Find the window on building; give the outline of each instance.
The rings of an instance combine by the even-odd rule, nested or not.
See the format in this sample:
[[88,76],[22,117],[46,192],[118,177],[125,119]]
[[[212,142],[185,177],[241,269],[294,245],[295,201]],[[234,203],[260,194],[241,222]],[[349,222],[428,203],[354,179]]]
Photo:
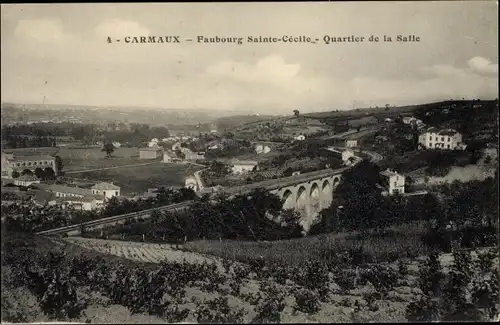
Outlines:
[[21,164],[19,163],[16,164],[19,168]]
[[28,166],[31,166],[31,162],[28,162]]
[[450,149],[450,145],[448,143],[447,148]]
[[118,196],[118,191],[115,191],[115,195]]
[[394,182],[394,187],[398,186],[397,185],[397,182]]
[[441,137],[441,141],[444,142],[444,137]]
[[34,162],[33,165],[37,165],[37,162]]

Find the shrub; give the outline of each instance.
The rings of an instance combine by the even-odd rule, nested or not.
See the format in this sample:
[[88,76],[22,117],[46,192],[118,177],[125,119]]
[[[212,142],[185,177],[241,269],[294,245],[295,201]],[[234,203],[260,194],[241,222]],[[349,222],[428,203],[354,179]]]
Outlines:
[[299,289],[294,294],[295,300],[295,304],[293,307],[294,310],[298,310],[304,313],[313,314],[319,311],[320,304],[319,303],[319,296],[310,290],[304,289]]
[[424,294],[431,294],[432,296],[436,296],[440,294],[441,286],[441,282],[444,276],[443,275],[441,265],[437,253],[432,253],[424,263],[420,266],[419,271],[419,278],[418,282],[420,288]]
[[205,304],[198,304],[195,313],[194,313],[199,323],[243,323],[243,317],[245,313],[243,309],[239,309],[235,311],[232,311],[228,304],[228,297],[220,297],[211,300],[205,301]]
[[284,297],[285,299],[285,293],[281,291],[272,283],[264,280],[261,284],[261,290],[265,293],[266,297],[262,301],[256,308],[257,315],[252,322],[260,323],[269,322],[280,322],[281,317],[281,313],[285,307]]

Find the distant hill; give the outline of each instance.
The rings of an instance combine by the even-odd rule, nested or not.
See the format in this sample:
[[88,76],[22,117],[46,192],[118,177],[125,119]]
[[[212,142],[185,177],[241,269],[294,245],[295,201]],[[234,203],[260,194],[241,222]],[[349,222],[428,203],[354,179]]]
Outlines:
[[222,132],[225,131],[229,131],[242,126],[245,125],[245,126],[249,124],[263,121],[268,120],[276,119],[276,116],[268,115],[260,115],[254,114],[256,115],[235,115],[226,117],[222,117],[217,119],[214,124],[216,125],[218,130]]
[[47,121],[56,122],[68,121],[72,122],[95,123],[122,122],[141,123],[158,126],[173,125],[183,126],[213,123],[217,118],[244,114],[249,112],[233,111],[198,109],[175,109],[153,108],[127,107],[105,107],[78,105],[71,105],[49,104],[45,105],[35,104],[27,104],[1,103],[2,123],[4,124],[18,122],[22,123]]
[[365,116],[374,116],[378,118],[395,117],[399,115],[410,115],[416,111],[422,111],[446,109],[453,107],[453,105],[460,106],[472,105],[477,102],[490,103],[495,102],[491,100],[487,101],[467,100],[451,100],[447,101],[435,102],[430,103],[413,105],[401,106],[366,108],[361,108],[353,110],[343,111],[336,111],[300,114],[302,117],[313,118],[321,120],[335,120],[342,121],[359,118]]

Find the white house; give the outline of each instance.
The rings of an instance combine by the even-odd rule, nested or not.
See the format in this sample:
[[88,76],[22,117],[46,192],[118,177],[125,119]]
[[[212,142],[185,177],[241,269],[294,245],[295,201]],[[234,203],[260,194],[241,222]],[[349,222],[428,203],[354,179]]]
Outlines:
[[203,152],[196,152],[188,151],[184,153],[185,155],[185,159],[190,161],[203,160],[205,159],[205,153]]
[[408,125],[410,124],[415,120],[417,120],[413,117],[403,117],[402,121],[403,123]]
[[142,159],[156,159],[161,156],[162,152],[162,148],[158,146],[154,146],[156,147],[150,147],[140,148],[139,151],[139,158]]
[[344,164],[349,164],[350,160],[350,158],[354,157],[354,151],[351,149],[346,149],[342,151],[342,160]]
[[384,185],[385,185],[387,190],[385,193],[390,195],[399,194],[404,194],[405,190],[405,176],[398,173],[389,169],[386,170],[379,173],[383,177],[384,181]]
[[247,173],[251,171],[256,167],[258,168],[258,162],[256,161],[246,161],[234,160],[231,162],[232,168],[232,173],[235,174],[242,174]]
[[176,155],[174,153],[170,152],[164,152],[163,157],[163,162],[165,163],[169,163],[173,162],[174,158],[176,158]]
[[299,135],[294,137],[294,140],[299,141],[303,141],[307,138],[305,136],[301,134],[302,135]]
[[120,187],[115,185],[111,183],[101,182],[91,187],[92,194],[95,195],[100,195],[104,196],[105,199],[109,199],[115,196],[120,196]]
[[462,143],[462,135],[455,130],[451,129],[440,130],[435,128],[430,128],[425,131],[419,135],[419,139],[418,140],[420,148],[425,149],[452,150],[465,150],[466,145]]
[[345,142],[345,147],[352,148],[354,148],[358,146],[358,141],[355,139],[347,139]]
[[257,144],[255,147],[255,152],[258,154],[265,154],[270,152],[271,150],[270,146],[269,145],[261,144]]
[[159,142],[157,138],[153,138],[148,144],[148,147],[154,147],[158,146],[158,142]]
[[96,210],[102,208],[104,205],[104,200],[102,196],[97,196],[89,195],[91,196],[77,197],[72,197],[60,198],[56,199],[56,203],[67,206],[70,206],[76,209],[87,211]]
[[403,117],[402,121],[403,121],[404,124],[409,125],[414,125],[418,126],[423,125],[423,121],[414,117]]

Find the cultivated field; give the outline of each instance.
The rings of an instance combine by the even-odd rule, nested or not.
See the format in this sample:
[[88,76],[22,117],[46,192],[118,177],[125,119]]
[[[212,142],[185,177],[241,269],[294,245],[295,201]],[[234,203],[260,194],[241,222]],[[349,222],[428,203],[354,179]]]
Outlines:
[[[230,267],[221,260],[199,254],[173,250],[170,245],[158,244],[134,243],[93,239],[65,239],[84,248],[140,262],[157,263],[165,259],[171,262],[180,262],[184,260],[189,263],[215,262],[218,270],[227,280],[215,290],[196,286],[187,287],[185,301],[202,301],[224,297],[228,299],[229,308],[233,311],[244,309],[242,323],[249,323],[256,317],[263,297],[270,296],[273,291],[273,299],[277,299],[282,293],[284,307],[281,313],[281,322],[406,322],[406,306],[423,295],[418,282],[419,263],[426,259],[422,256],[410,259],[402,258],[399,262],[389,263],[381,262],[376,264],[387,272],[394,272],[395,276],[379,288],[380,284],[369,277],[373,265],[366,265],[358,269],[347,266],[340,275],[328,272],[325,285],[328,292],[325,298],[318,301],[314,296],[308,297],[316,302],[299,300],[301,290],[295,282],[290,280],[282,281],[278,280],[279,275],[259,276],[251,272],[236,282],[240,282],[240,289],[236,292],[230,289],[234,284],[234,268],[242,264],[236,263]],[[452,254],[440,254],[439,260],[446,274],[454,260]],[[184,321],[196,322],[195,316],[190,313]],[[356,275],[360,274],[358,282],[354,281],[354,287],[348,284]],[[195,305],[183,304],[184,307],[193,308]],[[471,254],[475,259],[476,252]],[[498,257],[494,263],[498,265]]]
[[220,258],[205,256],[198,253],[185,252],[180,250],[175,249],[175,245],[167,244],[159,244],[135,242],[114,240],[109,240],[89,238],[73,237],[67,237],[65,241],[96,252],[116,256],[138,262],[153,263],[159,263],[163,261],[180,262],[184,260],[190,263],[217,262],[221,268]]
[[383,236],[371,235],[364,239],[360,238],[358,233],[344,233],[320,235],[295,239],[266,242],[238,241],[197,241],[189,242],[184,245],[185,250],[236,260],[243,262],[256,259],[262,256],[265,260],[284,265],[296,265],[309,260],[330,261],[334,260],[345,252],[359,251],[362,256],[369,262],[395,260],[399,258],[414,257],[429,254],[429,247],[423,244],[420,238],[426,230],[423,224],[413,223],[392,228],[394,234]]
[[[149,165],[139,166],[124,167],[112,169],[91,171],[71,175],[72,177],[90,180],[112,182],[121,187],[121,194],[128,195],[135,193],[141,193],[150,188],[162,186],[184,186],[185,177],[187,173],[191,173],[200,168],[187,164],[166,164],[161,162],[157,162]],[[146,163],[151,161],[141,160],[140,163]]]
[[147,162],[146,160],[139,160],[139,152],[138,148],[117,148],[113,153],[113,158],[106,158],[106,153],[101,151],[101,148],[69,148],[61,147],[57,154],[62,158],[64,165],[64,170],[67,171],[98,168],[107,167],[127,165],[136,163]]

